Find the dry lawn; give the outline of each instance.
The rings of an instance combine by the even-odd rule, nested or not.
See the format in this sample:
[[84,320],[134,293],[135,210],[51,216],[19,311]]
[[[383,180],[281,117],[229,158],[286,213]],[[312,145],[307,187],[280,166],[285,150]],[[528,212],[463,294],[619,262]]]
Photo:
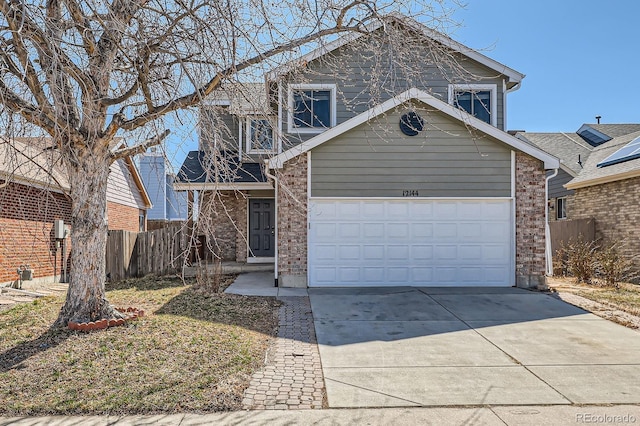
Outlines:
[[108,290],[107,297],[115,306],[124,307],[132,306],[144,309],[147,316],[126,325],[89,333],[82,333],[50,328],[63,302],[62,297],[47,297],[0,313],[0,415],[169,413],[176,412],[207,412],[240,409],[242,396],[254,371],[262,367],[269,342],[276,332],[278,302],[273,298],[204,293],[173,279],[147,278],[123,282]]
[[619,290],[611,287],[578,283],[573,278],[553,277],[549,279],[549,286],[555,291],[571,293],[602,304],[610,308],[619,310],[636,316],[640,316],[640,285],[625,283],[620,284]]

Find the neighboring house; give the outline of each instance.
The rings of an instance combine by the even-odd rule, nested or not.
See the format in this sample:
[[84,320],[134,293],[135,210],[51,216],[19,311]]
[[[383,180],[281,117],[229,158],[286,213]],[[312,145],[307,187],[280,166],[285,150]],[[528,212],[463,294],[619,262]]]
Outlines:
[[[640,124],[584,124],[576,133],[568,134],[561,133],[541,134],[524,132],[518,133],[518,137],[531,143],[560,158],[562,162],[561,169],[569,169],[573,172],[568,179],[560,175],[552,179],[550,187],[558,187],[557,198],[553,198],[550,191],[550,200],[555,206],[555,216],[570,219],[595,218],[596,238],[612,242],[619,241],[624,243],[624,250],[629,258],[634,258],[636,264],[640,263],[636,258],[640,249]],[[558,200],[564,207],[562,214],[558,214]],[[567,144],[564,138],[571,139],[575,144]],[[578,165],[578,154],[581,161]]]
[[187,213],[188,203],[186,191],[175,191],[173,187],[175,180],[175,176],[163,153],[159,150],[155,150],[152,148],[151,152],[144,154],[140,157],[140,174],[153,206],[147,213],[147,225],[149,230],[160,228],[172,223],[180,223],[187,220]]
[[[367,68],[373,59],[386,63],[387,57],[363,57],[362,46],[378,44],[380,33],[360,37],[346,36],[266,75],[266,85],[217,92],[202,108],[200,150],[189,153],[178,176],[177,188],[202,192],[200,219],[210,218],[218,257],[244,262],[275,262],[276,285],[287,287],[354,286],[510,286],[535,287],[545,283],[545,170],[559,168],[559,159],[504,132],[507,93],[518,88],[524,75],[413,21],[395,14],[386,21],[415,38],[415,58],[429,57],[423,50],[435,46],[468,72],[447,74],[448,67],[414,60],[415,78],[380,82],[375,98],[363,89],[377,76]],[[332,64],[340,64],[338,69],[326,70]],[[268,100],[262,108],[257,100]]]
[[[0,139],[0,242],[0,283],[14,281],[17,277],[17,268],[21,265],[29,264],[37,279],[49,279],[60,274],[63,240],[56,240],[54,234],[54,220],[63,220],[67,227],[71,222],[71,201],[67,195],[69,183],[56,150],[36,148],[33,142],[23,138],[18,140]],[[146,228],[146,211],[151,205],[135,165],[130,158],[115,161],[111,166],[107,188],[108,228],[112,230],[140,231]],[[69,250],[69,238],[65,241],[67,254]],[[42,139],[37,143],[46,143],[48,139]]]

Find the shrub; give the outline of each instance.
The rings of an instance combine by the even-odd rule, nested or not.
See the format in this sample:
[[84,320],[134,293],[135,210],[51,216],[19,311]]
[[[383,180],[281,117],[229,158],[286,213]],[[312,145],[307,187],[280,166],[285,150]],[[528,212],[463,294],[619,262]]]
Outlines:
[[619,283],[624,280],[631,279],[631,275],[633,265],[631,260],[623,256],[621,252],[622,243],[618,242],[610,242],[605,244],[596,252],[597,268],[597,274],[605,281],[606,285],[619,289]]
[[596,253],[598,247],[595,241],[585,241],[581,236],[575,240],[571,239],[567,244],[563,244],[561,249],[563,254],[564,268],[568,274],[576,278],[577,282],[592,283],[595,273],[597,264]]

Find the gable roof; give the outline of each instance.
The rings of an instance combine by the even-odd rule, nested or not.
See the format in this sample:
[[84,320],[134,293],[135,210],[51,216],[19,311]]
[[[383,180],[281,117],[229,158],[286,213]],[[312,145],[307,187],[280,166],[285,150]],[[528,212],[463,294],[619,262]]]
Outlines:
[[465,111],[448,104],[421,90],[412,88],[344,122],[339,125],[329,129],[305,142],[265,161],[268,167],[276,169],[282,168],[285,162],[322,144],[408,101],[414,99],[424,103],[434,108],[456,120],[460,121],[510,146],[514,149],[524,152],[544,162],[545,168],[550,169],[558,168],[560,164],[558,159],[539,148],[506,133],[472,116]]
[[317,48],[297,59],[286,64],[279,66],[267,74],[267,81],[276,79],[278,77],[288,73],[300,63],[310,62],[378,29],[383,27],[386,22],[396,22],[415,31],[427,38],[435,41],[450,49],[463,55],[507,77],[511,87],[515,86],[522,81],[525,75],[479,52],[456,41],[440,32],[430,28],[414,19],[400,13],[394,12],[373,21],[366,25],[366,33],[349,33],[338,38]]
[[31,186],[35,186],[57,192],[66,192],[69,187],[69,181],[67,175],[62,171],[61,158],[57,150],[49,149],[42,149],[41,144],[29,144],[23,137],[19,140],[0,137],[0,179],[11,181]]
[[586,142],[580,137],[574,133],[566,133],[562,132],[556,133],[541,133],[517,132],[515,136],[520,139],[530,143],[559,158],[561,163],[561,168],[574,177],[578,175],[582,170],[584,165],[592,151],[593,147]]
[[[17,138],[9,140],[0,136],[0,179],[37,187],[56,192],[68,193],[70,186],[69,178],[62,163],[60,152],[50,146],[50,138]],[[127,157],[123,159],[129,171],[147,209],[152,206],[149,196],[143,184],[137,168],[131,157]],[[114,150],[124,145],[121,140],[117,140],[113,145]]]
[[636,138],[640,137],[640,131],[613,138],[609,141],[602,144],[594,149],[585,163],[583,169],[578,176],[565,185],[567,189],[573,189],[606,183],[630,178],[640,176],[640,158],[630,160],[604,167],[598,167],[598,165],[609,156]]

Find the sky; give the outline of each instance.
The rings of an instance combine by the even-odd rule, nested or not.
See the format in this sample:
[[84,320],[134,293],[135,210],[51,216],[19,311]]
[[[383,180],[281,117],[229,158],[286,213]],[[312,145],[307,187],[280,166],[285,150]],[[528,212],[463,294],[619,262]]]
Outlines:
[[[574,132],[584,123],[595,123],[597,114],[601,116],[601,123],[640,123],[640,108],[637,101],[640,96],[640,33],[637,28],[640,17],[640,0],[467,0],[466,6],[455,10],[453,20],[458,24],[447,34],[454,39],[526,75],[519,90],[509,94],[507,105],[507,130],[524,130],[532,132]],[[189,150],[197,150],[197,132],[183,128],[183,132],[173,136],[174,146],[167,150],[176,172]]]
[[602,123],[640,123],[640,106],[637,99],[640,94],[640,33],[637,28],[640,17],[640,1],[634,0],[467,0],[467,7],[456,11],[453,18],[461,25],[449,35],[454,39],[526,75],[519,90],[508,95],[507,108],[507,129],[542,132],[575,131],[584,123],[596,123],[595,117],[600,114]]

